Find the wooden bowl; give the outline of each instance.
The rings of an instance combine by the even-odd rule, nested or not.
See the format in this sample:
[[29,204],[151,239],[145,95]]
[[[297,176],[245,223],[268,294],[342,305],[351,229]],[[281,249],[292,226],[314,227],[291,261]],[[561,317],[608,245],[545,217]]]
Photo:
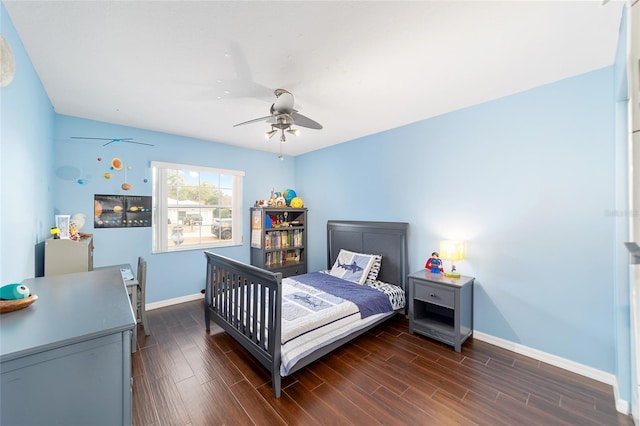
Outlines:
[[38,299],[38,295],[33,294],[28,297],[20,299],[12,300],[0,300],[0,313],[4,313],[22,309],[27,307],[33,303]]

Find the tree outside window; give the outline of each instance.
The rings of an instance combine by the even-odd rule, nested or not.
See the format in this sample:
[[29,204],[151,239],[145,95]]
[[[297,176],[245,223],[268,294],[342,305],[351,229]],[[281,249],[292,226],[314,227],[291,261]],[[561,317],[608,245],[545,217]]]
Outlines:
[[242,178],[245,172],[169,163],[152,162],[153,178],[153,223],[154,233],[153,252],[162,252],[223,246],[242,244],[241,208],[242,192]]

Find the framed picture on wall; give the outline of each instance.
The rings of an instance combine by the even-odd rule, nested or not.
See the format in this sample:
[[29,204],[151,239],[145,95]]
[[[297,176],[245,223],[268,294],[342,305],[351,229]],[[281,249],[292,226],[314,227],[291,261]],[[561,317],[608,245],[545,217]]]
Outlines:
[[152,196],[146,196],[116,195],[100,194],[94,194],[94,228],[101,228],[147,227],[151,227],[152,219],[151,215],[152,203]]
[[60,239],[70,239],[70,215],[56,215],[55,218],[56,226],[59,231],[59,235]]

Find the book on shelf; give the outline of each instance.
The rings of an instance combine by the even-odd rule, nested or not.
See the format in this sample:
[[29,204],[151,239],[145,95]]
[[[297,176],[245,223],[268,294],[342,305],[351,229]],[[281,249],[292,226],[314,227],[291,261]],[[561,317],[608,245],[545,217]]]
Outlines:
[[265,266],[270,267],[275,267],[287,264],[300,263],[301,259],[301,249],[292,249],[290,250],[280,250],[269,252],[265,254]]

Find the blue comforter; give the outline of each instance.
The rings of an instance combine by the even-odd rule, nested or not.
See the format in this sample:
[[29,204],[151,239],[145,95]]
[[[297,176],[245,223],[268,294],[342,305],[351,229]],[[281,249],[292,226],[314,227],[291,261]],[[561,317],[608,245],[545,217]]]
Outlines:
[[340,297],[353,303],[359,308],[362,319],[375,314],[393,311],[391,304],[387,295],[377,290],[363,285],[359,285],[325,273],[315,272],[304,274],[293,277],[295,280],[318,289],[334,296]]

